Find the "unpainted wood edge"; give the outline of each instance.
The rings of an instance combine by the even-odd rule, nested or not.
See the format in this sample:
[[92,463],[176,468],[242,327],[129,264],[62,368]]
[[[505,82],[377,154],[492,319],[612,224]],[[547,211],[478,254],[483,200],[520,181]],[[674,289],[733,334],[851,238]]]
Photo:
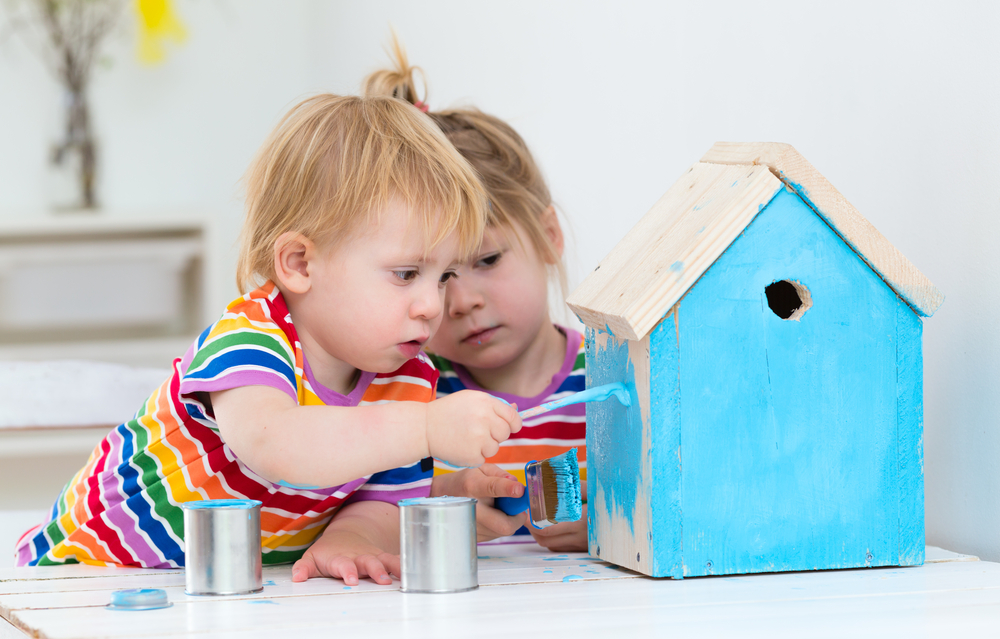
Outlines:
[[[716,142],[702,158],[701,162],[730,165],[750,164],[765,165],[790,189],[796,193],[916,314],[926,317],[933,315],[944,302],[944,294],[883,235],[817,170],[793,147],[786,143],[760,142],[754,143]],[[821,197],[819,203],[802,191],[804,181],[817,181],[835,194],[832,198]],[[868,242],[859,242],[846,229],[852,224],[863,227],[864,234],[870,238]],[[891,257],[881,261],[876,255],[881,250]],[[839,209],[847,219],[838,220],[836,213]],[[902,271],[901,277],[892,277],[892,271]],[[801,163],[803,172],[790,167]],[[860,244],[869,244],[867,251]]]
[[[43,637],[44,635],[27,625],[15,619],[11,619],[12,611],[4,607],[0,618],[0,636],[11,636],[11,632],[18,633],[18,636],[29,637]],[[3,625],[6,625],[8,628],[4,630]]]
[[[640,304],[633,305],[620,314],[612,314],[591,308],[592,299],[580,300],[580,291],[587,285],[587,277],[566,300],[567,305],[585,325],[598,330],[609,332],[618,339],[639,340],[649,334],[653,329],[669,312],[675,303],[681,299],[760,212],[762,205],[756,211],[743,211],[741,215],[735,217],[730,228],[724,230],[713,243],[720,245],[705,253],[715,255],[697,262],[705,262],[702,268],[691,269],[692,274],[664,287],[659,303],[653,303],[648,297]],[[756,184],[760,194],[770,191],[770,196],[762,203],[765,207],[784,184],[767,166],[767,171],[761,171],[748,186]],[[716,164],[700,162],[692,166],[688,172],[700,164]]]

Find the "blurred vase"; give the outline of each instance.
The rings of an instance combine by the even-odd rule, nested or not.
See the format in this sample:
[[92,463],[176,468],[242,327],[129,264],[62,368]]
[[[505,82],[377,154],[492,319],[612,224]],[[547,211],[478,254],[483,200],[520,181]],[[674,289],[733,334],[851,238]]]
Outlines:
[[96,162],[96,150],[92,132],[85,86],[65,89],[60,125],[60,133],[51,150],[47,184],[48,199],[52,209],[61,212],[96,212],[97,202],[95,191]]

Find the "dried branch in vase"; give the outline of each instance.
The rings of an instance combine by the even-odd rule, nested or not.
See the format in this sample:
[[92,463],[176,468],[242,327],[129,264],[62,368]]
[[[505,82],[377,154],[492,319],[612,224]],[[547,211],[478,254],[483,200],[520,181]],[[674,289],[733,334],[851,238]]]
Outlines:
[[92,209],[96,207],[95,181],[97,166],[97,151],[91,123],[88,91],[93,69],[100,54],[102,43],[116,25],[125,5],[125,0],[8,0],[6,4],[10,10],[10,25],[29,37],[29,44],[34,45],[65,91],[65,117],[59,141],[52,146],[51,162],[57,166],[75,165],[78,193],[74,207]]

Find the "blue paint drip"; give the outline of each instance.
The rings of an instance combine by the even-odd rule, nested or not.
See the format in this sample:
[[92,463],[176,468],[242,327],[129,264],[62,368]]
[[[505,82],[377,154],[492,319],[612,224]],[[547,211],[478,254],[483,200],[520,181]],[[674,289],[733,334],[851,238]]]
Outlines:
[[575,575],[568,575],[564,577],[563,577],[562,581],[564,582],[568,582],[574,580],[582,580],[583,578],[582,576],[573,574]]
[[271,600],[251,600],[246,603],[255,604],[262,604],[279,605],[278,602]]
[[553,557],[549,557],[543,558],[543,561],[559,561],[568,559],[568,555],[560,555]]
[[543,574],[550,574],[554,571],[550,570],[545,570],[544,569]]
[[344,585],[343,590],[350,590],[353,588],[349,586],[345,586]]
[[269,580],[265,582],[262,584],[265,586],[274,586],[276,585],[274,581],[273,580]]
[[675,273],[682,273],[685,266],[683,261],[676,261],[670,265],[669,270]]

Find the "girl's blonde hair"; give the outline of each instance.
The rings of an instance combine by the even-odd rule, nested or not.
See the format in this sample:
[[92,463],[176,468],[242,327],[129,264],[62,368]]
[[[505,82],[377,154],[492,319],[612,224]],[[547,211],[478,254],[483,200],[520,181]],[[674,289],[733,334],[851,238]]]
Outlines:
[[[513,128],[501,120],[473,108],[447,110],[427,113],[448,139],[478,172],[490,198],[489,225],[508,231],[514,230],[514,221],[525,231],[537,253],[549,267],[550,273],[565,298],[567,286],[566,268],[559,251],[547,235],[541,216],[552,203],[550,194],[540,171],[524,141]],[[414,74],[424,72],[418,67],[410,66],[405,52],[394,35],[392,42],[392,55],[394,68],[377,71],[367,77],[362,86],[362,94],[388,96],[405,100],[426,111],[426,85],[423,97],[418,96]]]
[[253,289],[263,280],[274,279],[274,245],[281,234],[291,231],[300,233],[322,247],[332,246],[379,224],[381,213],[392,199],[407,204],[412,219],[422,230],[427,252],[453,232],[457,234],[462,259],[467,259],[478,249],[488,217],[488,199],[471,165],[458,153],[432,121],[406,101],[384,96],[353,97],[322,94],[302,100],[289,111],[262,145],[245,175],[246,215],[241,235],[236,280],[241,294]]

